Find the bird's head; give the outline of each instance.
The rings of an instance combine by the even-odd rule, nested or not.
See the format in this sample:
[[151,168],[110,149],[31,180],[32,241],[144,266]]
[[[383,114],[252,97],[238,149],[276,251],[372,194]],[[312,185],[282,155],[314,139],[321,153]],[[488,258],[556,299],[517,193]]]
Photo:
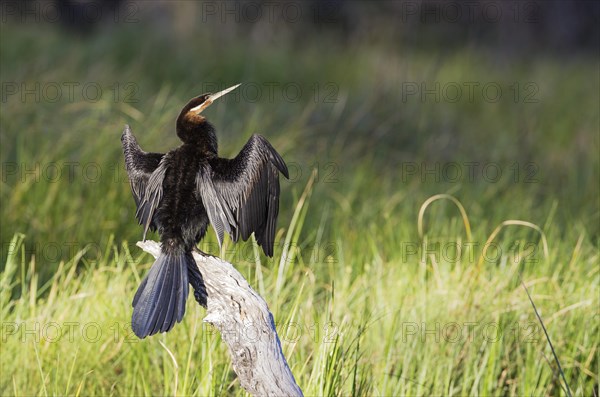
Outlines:
[[209,143],[209,148],[216,152],[216,136],[213,127],[201,113],[217,99],[237,88],[239,84],[214,94],[210,93],[204,94],[191,99],[185,106],[180,113],[177,119],[176,127],[179,138],[185,143],[201,143],[205,142]]

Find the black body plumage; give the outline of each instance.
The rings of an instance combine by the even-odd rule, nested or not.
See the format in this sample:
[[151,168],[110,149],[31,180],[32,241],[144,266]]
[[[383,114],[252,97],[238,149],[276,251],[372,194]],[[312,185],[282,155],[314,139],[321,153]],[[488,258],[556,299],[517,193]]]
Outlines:
[[131,187],[137,208],[136,217],[144,229],[144,240],[148,229],[158,231],[161,239],[161,253],[136,292],[133,303],[132,329],[140,339],[158,332],[166,332],[182,319],[189,290],[188,283],[192,284],[196,300],[206,307],[206,294],[201,275],[192,257],[192,251],[207,232],[208,225],[212,224],[221,245],[226,231],[234,241],[247,240],[253,232],[257,242],[268,256],[272,256],[280,193],[279,172],[288,177],[287,167],[281,157],[264,137],[254,134],[234,159],[219,158],[216,135],[213,126],[199,113],[212,102],[210,95],[205,94],[190,101],[182,110],[177,120],[176,131],[184,144],[165,154],[144,152],[139,146],[129,127],[125,127],[121,138]]

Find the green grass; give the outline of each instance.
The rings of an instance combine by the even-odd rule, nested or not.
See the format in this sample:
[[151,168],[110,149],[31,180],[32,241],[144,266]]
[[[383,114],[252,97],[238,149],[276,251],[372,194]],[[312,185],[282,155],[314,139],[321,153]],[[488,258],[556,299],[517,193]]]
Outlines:
[[[293,180],[282,182],[281,210],[274,259],[261,257],[251,242],[234,245],[226,239],[225,255],[269,304],[278,325],[283,349],[297,381],[306,395],[565,395],[552,353],[520,280],[525,282],[547,328],[573,395],[593,395],[598,389],[600,331],[599,318],[598,97],[598,59],[578,57],[566,60],[539,55],[505,62],[471,47],[446,56],[424,51],[401,52],[389,43],[359,41],[345,45],[326,38],[303,45],[263,45],[226,38],[226,52],[210,31],[200,40],[190,40],[189,51],[177,51],[171,33],[144,29],[144,25],[108,31],[83,42],[58,31],[3,24],[1,39],[2,82],[98,82],[106,91],[99,100],[20,101],[16,95],[3,102],[0,123],[2,167],[2,237],[0,394],[10,395],[243,395],[218,332],[201,323],[205,312],[190,298],[184,321],[167,334],[137,341],[129,329],[132,296],[153,260],[134,245],[141,236],[124,170],[119,138],[124,123],[130,123],[143,148],[157,152],[177,145],[172,122],[183,102],[202,91],[202,82],[236,83],[295,82],[306,94],[295,102],[263,96],[259,101],[227,100],[213,107],[209,116],[218,129],[222,155],[234,155],[253,132],[265,134],[291,166]],[[498,82],[508,94],[509,84],[533,81],[539,88],[538,103],[402,100],[402,82]],[[456,181],[409,175],[406,166],[443,167],[451,162],[499,165],[504,176],[491,182],[480,174]],[[436,194],[451,194],[464,206],[470,229],[454,204],[447,200],[434,201],[422,214],[422,236],[419,232],[419,212],[425,200]],[[137,103],[115,100],[105,87],[135,82]],[[313,89],[333,82],[338,91],[335,102],[315,101]],[[495,229],[505,220],[522,220],[538,226],[543,234],[523,226],[507,225],[500,230],[487,250],[483,248]],[[216,253],[216,239],[211,231],[201,248]]]

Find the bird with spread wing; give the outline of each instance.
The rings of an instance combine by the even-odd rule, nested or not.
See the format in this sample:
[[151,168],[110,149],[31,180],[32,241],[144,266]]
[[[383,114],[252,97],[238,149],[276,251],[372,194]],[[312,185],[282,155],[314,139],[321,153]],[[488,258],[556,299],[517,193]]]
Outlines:
[[235,241],[248,239],[252,233],[267,256],[272,256],[280,196],[279,172],[288,178],[288,170],[282,158],[266,139],[259,135],[253,135],[234,159],[218,158],[216,131],[201,113],[214,101],[238,87],[237,85],[215,94],[204,94],[190,100],[180,113],[176,122],[176,131],[183,144],[165,154],[146,152],[140,148],[129,126],[125,126],[121,139],[125,158],[125,164],[137,210],[136,217],[143,228],[144,240],[148,230],[157,231],[161,239],[161,253],[140,285],[133,299],[132,329],[140,339],[159,332],[166,332],[183,319],[190,283],[194,289],[194,296],[201,305],[206,306],[206,293],[201,275],[191,254],[197,243],[205,236],[209,223],[215,230],[219,244],[222,245],[225,231]]

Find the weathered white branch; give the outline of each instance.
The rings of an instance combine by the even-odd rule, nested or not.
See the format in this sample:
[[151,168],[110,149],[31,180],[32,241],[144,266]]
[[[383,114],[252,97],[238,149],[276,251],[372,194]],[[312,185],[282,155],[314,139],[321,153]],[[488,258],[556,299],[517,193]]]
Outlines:
[[[210,323],[218,329],[224,342],[228,345],[234,369],[240,380],[242,387],[255,396],[302,396],[302,390],[298,386],[283,354],[272,316],[264,299],[257,294],[239,272],[231,264],[216,257],[209,256],[204,257],[194,251],[194,258],[203,277],[207,292],[207,314],[203,321]],[[160,252],[159,243],[147,240],[136,244],[156,258]]]

